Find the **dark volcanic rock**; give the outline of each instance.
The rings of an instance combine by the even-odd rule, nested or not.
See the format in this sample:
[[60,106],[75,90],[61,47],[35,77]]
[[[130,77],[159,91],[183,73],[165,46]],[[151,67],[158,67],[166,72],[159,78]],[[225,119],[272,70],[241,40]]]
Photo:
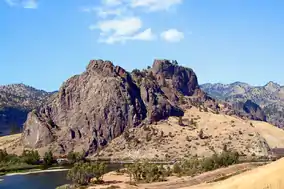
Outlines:
[[139,126],[144,121],[158,121],[166,118],[170,116],[183,116],[183,111],[177,106],[168,100],[156,81],[147,77],[142,77],[140,87],[133,80],[131,75],[122,68],[118,66],[115,67],[110,61],[94,60],[89,63],[86,70],[83,74],[75,76],[66,81],[55,96],[48,101],[38,112],[31,112],[24,126],[24,131],[22,136],[24,145],[28,147],[38,148],[43,147],[49,144],[57,151],[64,153],[77,148],[84,148],[87,152],[91,153],[95,152],[98,148],[104,147],[109,141],[122,134],[128,128]]

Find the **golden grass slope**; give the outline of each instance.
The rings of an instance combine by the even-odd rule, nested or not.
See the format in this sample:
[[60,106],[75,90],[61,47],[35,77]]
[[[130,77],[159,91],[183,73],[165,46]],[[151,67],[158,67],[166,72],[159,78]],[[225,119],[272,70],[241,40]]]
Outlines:
[[211,184],[207,185],[192,187],[186,187],[181,189],[284,189],[284,179],[283,175],[284,171],[284,158],[272,163],[252,170],[239,175],[234,176],[226,180]]
[[268,145],[272,148],[283,148],[284,140],[284,131],[281,129],[270,124],[265,122],[254,121],[252,122],[255,127],[256,131],[267,141]]
[[0,149],[2,149],[7,148],[8,150],[15,147],[16,143],[20,141],[21,135],[22,134],[16,134],[12,135],[4,136],[0,137]]
[[[236,117],[220,114],[216,114],[209,111],[208,112],[192,107],[191,109],[187,109],[183,118],[184,127],[178,124],[178,118],[171,117],[167,120],[146,127],[130,129],[127,135],[123,135],[115,139],[104,149],[97,155],[101,158],[126,159],[137,159],[141,158],[158,159],[172,159],[192,156],[194,155],[203,156],[207,156],[211,155],[215,152],[221,152],[226,145],[228,149],[236,150],[240,153],[250,156],[267,156],[269,147],[284,147],[284,131],[276,127],[264,122],[245,120]],[[200,137],[200,132],[203,132],[203,137]]]

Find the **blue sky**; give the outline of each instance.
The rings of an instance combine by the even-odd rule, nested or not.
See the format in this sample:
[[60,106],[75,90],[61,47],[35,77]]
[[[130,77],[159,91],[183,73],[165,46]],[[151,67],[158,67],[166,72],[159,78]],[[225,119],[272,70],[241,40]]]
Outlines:
[[73,75],[83,72],[90,59],[105,59],[113,61],[115,65],[120,65],[130,71],[135,68],[144,68],[152,63],[155,58],[175,59],[182,65],[193,68],[198,75],[199,83],[212,82],[230,83],[236,81],[243,81],[255,85],[262,85],[271,80],[284,85],[284,10],[284,1],[280,0],[144,0],[22,0],[0,0],[0,84],[23,83],[48,91],[57,90],[64,81]]

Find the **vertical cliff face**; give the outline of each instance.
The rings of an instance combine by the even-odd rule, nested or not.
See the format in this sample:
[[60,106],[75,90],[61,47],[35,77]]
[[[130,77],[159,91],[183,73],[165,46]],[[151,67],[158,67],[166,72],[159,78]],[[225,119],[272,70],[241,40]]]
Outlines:
[[161,85],[164,85],[160,82],[163,82],[163,80],[168,80],[171,87],[182,94],[186,96],[192,96],[196,91],[199,87],[196,74],[194,73],[192,69],[183,67],[182,66],[178,66],[177,62],[175,61],[170,62],[169,60],[155,60],[153,64],[152,70],[154,75],[159,80]]
[[71,78],[64,83],[57,94],[51,98],[39,111],[30,113],[24,127],[22,138],[24,145],[28,147],[37,148],[43,147],[49,145],[56,151],[63,153],[81,147],[90,153],[95,152],[98,148],[102,148],[111,140],[122,134],[125,129],[138,126],[143,122],[149,122],[158,121],[166,118],[170,116],[182,116],[183,112],[174,102],[170,101],[161,89],[155,77],[151,77],[149,72],[141,78],[141,82],[139,86],[129,73],[119,66],[114,66],[110,61],[94,60],[89,63],[85,72]]

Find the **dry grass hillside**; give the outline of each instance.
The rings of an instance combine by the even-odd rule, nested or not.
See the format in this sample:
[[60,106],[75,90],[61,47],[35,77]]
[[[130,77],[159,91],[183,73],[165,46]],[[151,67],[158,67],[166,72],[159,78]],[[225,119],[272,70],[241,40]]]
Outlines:
[[264,122],[251,121],[221,114],[217,114],[210,112],[201,110],[194,107],[185,111],[185,115],[182,119],[183,126],[179,126],[179,119],[171,116],[167,121],[163,121],[158,123],[140,128],[131,129],[119,137],[115,139],[104,149],[98,153],[96,157],[118,159],[138,159],[143,158],[158,159],[162,160],[167,159],[171,160],[176,158],[194,156],[194,155],[203,156],[208,156],[216,152],[221,152],[224,148],[236,150],[241,154],[252,156],[267,156],[269,147],[284,147],[284,131]]
[[239,175],[237,175],[226,180],[211,184],[207,185],[203,185],[194,187],[186,187],[181,189],[283,189],[284,187],[284,179],[283,175],[284,169],[284,159],[281,159],[277,161],[272,163],[252,170]]
[[[191,109],[187,109],[182,120],[183,126],[179,126],[179,119],[171,116],[168,120],[159,122],[159,123],[139,128],[131,129],[112,141],[107,147],[99,152],[95,157],[117,159],[139,159],[143,158],[165,160],[169,160],[197,155],[200,156],[209,156],[215,152],[221,152],[224,148],[236,150],[241,154],[252,156],[268,156],[268,148],[284,147],[284,131],[276,127],[264,122],[245,120],[235,117],[205,111],[192,107]],[[20,134],[0,137],[0,149],[5,148],[10,152],[18,154],[22,152],[23,148],[20,141]],[[38,149],[40,153],[44,153],[48,148]]]
[[12,135],[4,136],[0,137],[0,149],[2,149],[6,148],[7,150],[11,150],[11,149],[16,147],[16,144],[17,146],[20,140],[21,134],[14,134],[16,135]]

